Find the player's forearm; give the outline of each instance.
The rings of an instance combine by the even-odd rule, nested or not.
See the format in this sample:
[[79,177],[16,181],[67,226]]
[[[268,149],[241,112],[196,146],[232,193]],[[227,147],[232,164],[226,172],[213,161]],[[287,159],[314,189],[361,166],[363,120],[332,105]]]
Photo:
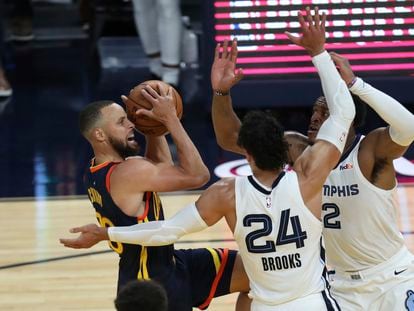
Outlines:
[[378,90],[358,77],[350,90],[353,94],[357,95],[375,111],[377,112],[380,117],[390,125],[390,134],[392,139],[398,144],[404,146],[408,146],[414,139],[414,115],[410,112],[396,100],[390,96]]
[[229,95],[221,96],[213,94],[212,107],[212,120],[217,142],[220,147],[226,150],[238,153],[243,155],[243,151],[237,144],[237,139],[241,124],[240,120],[233,110],[232,101],[230,94]]
[[335,116],[338,115],[352,121],[354,117],[353,109],[349,109],[350,103],[353,103],[350,93],[345,83],[338,72],[333,61],[327,51],[325,51],[312,58],[312,61],[318,72],[321,82],[324,95],[326,99],[330,114]]
[[126,227],[112,227],[108,228],[108,236],[111,241],[132,244],[137,244],[147,246],[158,246],[171,244],[177,241],[183,235],[203,230],[208,226],[201,217],[197,210],[195,204],[191,204],[180,211],[169,220],[149,222]]
[[330,115],[319,130],[317,138],[331,142],[342,152],[345,145],[347,133],[355,115],[355,107],[351,96],[345,83],[341,78],[329,54],[325,51],[312,58],[312,61],[318,71],[320,77],[323,90],[329,110]]
[[165,136],[160,136],[156,137],[152,136],[145,136],[146,142],[146,148],[145,157],[155,162],[156,163],[168,163],[172,164],[173,163],[171,153],[166,140]]
[[210,176],[208,169],[204,163],[199,152],[185,130],[180,122],[176,122],[174,125],[170,125],[170,133],[175,144],[177,149],[178,165],[186,175],[194,176],[195,183],[194,188],[199,187],[203,185],[209,180]]

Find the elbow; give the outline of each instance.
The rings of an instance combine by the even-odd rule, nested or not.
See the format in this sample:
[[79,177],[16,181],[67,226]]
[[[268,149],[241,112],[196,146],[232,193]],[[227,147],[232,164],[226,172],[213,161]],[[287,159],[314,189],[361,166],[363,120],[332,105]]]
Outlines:
[[216,136],[216,141],[220,148],[227,151],[232,152],[240,153],[238,143],[237,145],[238,133],[235,133],[233,136],[229,137],[222,137]]
[[228,151],[229,149],[228,145],[229,145],[226,139],[224,139],[218,136],[216,136],[216,141],[220,148],[221,148]]
[[206,166],[205,168],[196,175],[192,176],[191,181],[191,185],[189,185],[189,187],[194,189],[199,188],[205,185],[210,179],[210,173]]
[[210,179],[210,173],[206,166],[205,169],[204,168],[203,173],[198,176],[198,185],[196,186],[197,188],[200,187],[204,186]]

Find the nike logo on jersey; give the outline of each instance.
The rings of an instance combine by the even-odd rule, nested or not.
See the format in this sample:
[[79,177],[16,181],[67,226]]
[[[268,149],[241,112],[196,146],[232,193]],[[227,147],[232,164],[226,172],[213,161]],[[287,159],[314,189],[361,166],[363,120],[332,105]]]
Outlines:
[[343,185],[339,186],[333,185],[324,185],[323,188],[323,195],[325,196],[332,197],[336,196],[337,197],[344,197],[358,195],[359,191],[358,184],[353,184],[351,185]]
[[395,269],[394,274],[394,275],[398,275],[402,273],[408,269],[402,269],[404,270],[396,271]]

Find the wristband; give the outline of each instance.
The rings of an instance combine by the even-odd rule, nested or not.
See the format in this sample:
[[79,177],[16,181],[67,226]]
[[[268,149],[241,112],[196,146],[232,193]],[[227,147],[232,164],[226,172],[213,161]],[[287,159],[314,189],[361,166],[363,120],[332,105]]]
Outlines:
[[229,90],[228,92],[224,92],[219,90],[214,90],[214,95],[221,96],[226,96],[230,94]]
[[357,77],[355,76],[350,83],[347,84],[348,89],[352,88],[352,86],[356,83],[357,79]]

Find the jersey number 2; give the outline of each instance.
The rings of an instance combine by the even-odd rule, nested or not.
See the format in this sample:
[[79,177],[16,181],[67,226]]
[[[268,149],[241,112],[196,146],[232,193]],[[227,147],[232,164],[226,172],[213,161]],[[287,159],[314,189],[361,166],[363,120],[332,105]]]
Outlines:
[[[253,242],[259,238],[270,235],[273,229],[271,218],[265,214],[250,214],[245,216],[243,220],[243,225],[246,227],[250,227],[253,223],[262,224],[263,228],[251,232],[246,236],[245,240],[248,251],[252,253],[261,253],[276,252],[276,245],[282,245],[292,243],[296,243],[296,247],[299,248],[304,247],[304,240],[307,239],[307,235],[306,231],[302,231],[300,221],[298,216],[290,217],[290,209],[282,210],[280,220],[279,229],[276,241],[276,243],[272,240],[267,240],[263,245],[257,245]],[[293,233],[289,234],[287,233],[290,220]]]
[[336,229],[341,229],[341,222],[338,220],[332,220],[335,218],[339,216],[340,212],[339,208],[336,204],[332,203],[326,203],[322,205],[322,210],[329,212],[324,216],[323,220],[324,226],[325,228]]

